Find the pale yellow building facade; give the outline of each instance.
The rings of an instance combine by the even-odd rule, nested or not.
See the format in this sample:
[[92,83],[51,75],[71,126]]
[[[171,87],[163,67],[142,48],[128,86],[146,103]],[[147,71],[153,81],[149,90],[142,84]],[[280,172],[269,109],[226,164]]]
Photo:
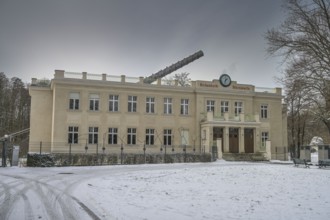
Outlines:
[[278,149],[287,147],[287,125],[286,110],[282,103],[281,88],[267,89],[261,89],[251,85],[238,84],[234,80],[229,87],[222,86],[218,80],[206,81],[192,81],[190,86],[180,86],[177,82],[171,85],[164,85],[161,79],[152,84],[144,83],[143,78],[132,78],[124,76],[110,76],[106,74],[70,73],[60,70],[56,70],[50,86],[40,86],[37,79],[33,79],[29,89],[31,97],[31,119],[29,152],[68,153],[119,153],[122,149],[127,153],[143,153],[144,148],[147,153],[180,152],[184,149],[190,153],[210,153],[213,146],[218,146],[218,152],[237,154],[266,152],[267,141],[270,146],[272,159],[276,159],[275,155]]

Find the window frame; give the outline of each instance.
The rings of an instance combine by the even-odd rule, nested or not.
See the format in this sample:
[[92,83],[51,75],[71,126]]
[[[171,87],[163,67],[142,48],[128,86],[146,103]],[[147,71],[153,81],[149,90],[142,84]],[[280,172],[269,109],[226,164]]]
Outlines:
[[119,95],[114,95],[110,94],[109,97],[109,112],[118,112],[119,110]]
[[146,113],[152,114],[155,113],[155,97],[146,97]]
[[183,115],[188,115],[189,113],[189,99],[183,99],[185,98],[181,99],[180,108],[180,114]]
[[113,145],[119,144],[118,143],[118,128],[108,128],[108,144]]
[[129,95],[128,98],[128,112],[137,112],[137,96]]
[[130,145],[136,145],[137,137],[137,129],[135,128],[127,128],[127,144]]
[[268,119],[269,117],[269,111],[268,104],[261,104],[260,107],[260,118],[263,119]]
[[215,112],[215,100],[206,100],[206,111],[209,112]]
[[173,111],[172,112],[172,107],[173,103],[172,102],[172,98],[168,97],[165,97],[164,100],[164,114],[169,115],[171,115]]
[[78,144],[79,128],[78,126],[68,126],[68,144]]
[[145,141],[145,145],[154,145],[155,143],[155,129],[149,128],[147,128],[146,131]]
[[88,144],[98,144],[98,131],[99,131],[98,127],[89,127],[88,130]]
[[163,145],[166,146],[172,146],[172,129],[164,129],[163,132]]
[[99,108],[100,98],[98,94],[90,94],[89,101],[89,110],[92,111],[99,111]]

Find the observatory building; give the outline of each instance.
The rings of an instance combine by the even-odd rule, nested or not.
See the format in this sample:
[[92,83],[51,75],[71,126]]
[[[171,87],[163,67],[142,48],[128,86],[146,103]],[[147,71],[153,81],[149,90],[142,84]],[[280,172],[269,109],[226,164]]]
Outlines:
[[218,79],[207,81],[191,81],[189,85],[182,86],[177,82],[164,84],[162,77],[203,55],[201,51],[149,77],[132,78],[124,75],[118,76],[112,76],[105,74],[72,73],[61,70],[55,70],[55,74],[49,85],[40,84],[37,79],[33,79],[29,90],[31,97],[31,118],[29,152],[67,153],[87,153],[119,153],[123,147],[126,153],[142,153],[144,146],[147,153],[161,153],[165,148],[170,152],[182,152],[182,148],[189,153],[210,153],[215,150],[220,157],[230,157],[230,155],[254,155],[266,153],[268,148],[269,159],[285,159],[285,154],[278,158],[277,152],[287,146],[287,123],[286,110],[282,103],[281,88],[267,89],[238,83],[225,74]]

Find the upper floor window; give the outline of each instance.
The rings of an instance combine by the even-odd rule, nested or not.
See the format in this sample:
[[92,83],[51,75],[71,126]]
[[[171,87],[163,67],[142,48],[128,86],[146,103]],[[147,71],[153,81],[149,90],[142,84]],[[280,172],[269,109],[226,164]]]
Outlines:
[[164,98],[164,114],[172,114],[172,98]]
[[108,144],[117,144],[118,142],[118,129],[116,128],[109,128],[108,133]]
[[235,116],[237,116],[243,112],[243,103],[241,102],[235,102]]
[[112,112],[118,112],[119,110],[119,96],[117,95],[110,95],[109,98],[109,111]]
[[69,105],[69,109],[72,110],[78,110],[79,108],[79,98],[80,94],[78,93],[70,93]]
[[172,130],[170,129],[164,129],[163,144],[166,146],[171,146],[172,144]]
[[221,114],[225,113],[229,111],[229,101],[221,101]]
[[69,126],[68,129],[68,143],[71,144],[77,144],[78,142],[78,127],[76,126]]
[[91,144],[98,144],[98,127],[89,127],[88,138],[88,143]]
[[267,119],[268,117],[268,105],[263,104],[262,106],[261,104],[261,118],[263,119]]
[[206,109],[208,113],[210,111],[214,112],[215,108],[215,101],[213,100],[207,100],[206,106],[208,108]]
[[90,94],[89,101],[89,110],[94,111],[98,111],[99,109],[99,95],[97,94]]
[[155,108],[154,110],[155,104],[155,98],[153,97],[147,97],[146,100],[146,113],[155,113]]
[[136,143],[136,128],[128,128],[127,131],[127,144],[131,145],[135,145]]
[[180,112],[181,115],[188,115],[189,100],[187,99],[181,99],[181,103]]
[[154,129],[146,129],[146,135],[145,144],[148,145],[154,145]]
[[128,96],[128,112],[136,112],[137,110],[137,96]]

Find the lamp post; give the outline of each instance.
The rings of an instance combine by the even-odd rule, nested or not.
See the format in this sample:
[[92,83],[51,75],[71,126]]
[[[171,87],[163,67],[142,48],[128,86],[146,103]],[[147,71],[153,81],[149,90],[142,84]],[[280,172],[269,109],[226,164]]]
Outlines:
[[6,167],[6,157],[7,143],[8,135],[4,135],[3,145],[2,156],[2,167]]

